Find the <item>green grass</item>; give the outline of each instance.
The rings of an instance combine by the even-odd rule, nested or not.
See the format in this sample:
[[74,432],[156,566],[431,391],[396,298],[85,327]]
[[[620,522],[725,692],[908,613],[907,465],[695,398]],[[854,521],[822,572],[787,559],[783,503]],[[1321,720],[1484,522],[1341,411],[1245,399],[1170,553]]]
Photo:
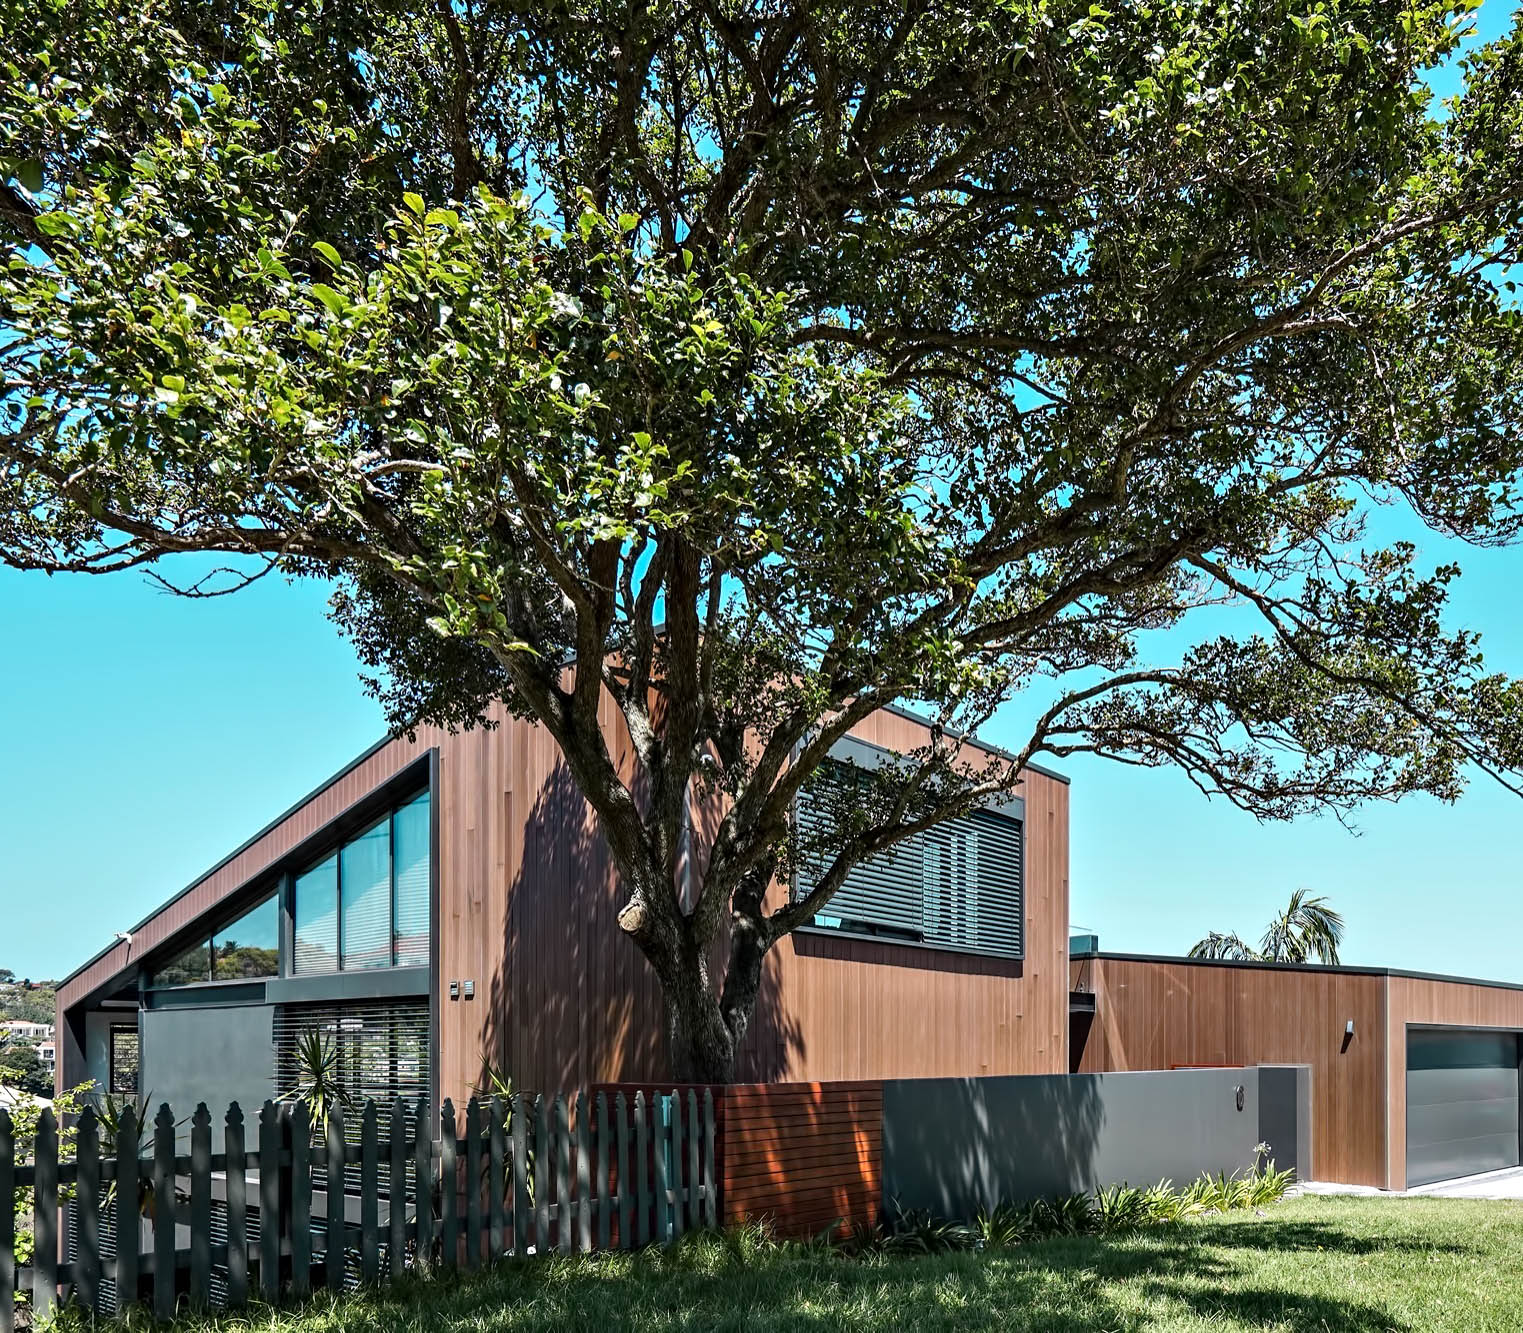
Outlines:
[[1106,1239],[1085,1237],[1046,1240],[1001,1252],[855,1260],[804,1247],[758,1245],[752,1236],[693,1238],[673,1251],[506,1264],[473,1278],[432,1279],[294,1310],[255,1310],[238,1319],[180,1324],[175,1333],[193,1328],[264,1329],[276,1333],[447,1333],[451,1330],[515,1333],[520,1330],[886,1330],[901,1333],[924,1329],[1091,1330],[1316,1330],[1320,1333],[1458,1330],[1477,1333],[1523,1330],[1523,1204],[1449,1200],[1315,1197]]

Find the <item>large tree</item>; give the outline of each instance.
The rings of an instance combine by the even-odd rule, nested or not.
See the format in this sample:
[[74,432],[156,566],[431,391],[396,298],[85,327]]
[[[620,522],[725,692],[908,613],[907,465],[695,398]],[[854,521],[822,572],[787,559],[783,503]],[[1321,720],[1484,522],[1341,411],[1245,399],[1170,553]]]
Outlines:
[[[1436,106],[1423,76],[1455,52],[1463,5],[1342,0],[1138,4],[1005,0],[4,0],[0,5],[0,373],[0,558],[23,570],[109,572],[143,567],[192,595],[225,591],[268,570],[334,579],[335,605],[396,725],[472,725],[494,698],[549,730],[608,841],[629,897],[619,920],[661,979],[678,1076],[730,1077],[769,948],[822,907],[855,862],[1014,783],[1033,758],[1094,752],[1137,765],[1178,765],[1203,790],[1274,819],[1422,790],[1452,800],[1473,768],[1518,783],[1523,691],[1483,669],[1473,636],[1443,623],[1452,570],[1365,526],[1377,505],[1474,544],[1519,535],[1523,332],[1506,283],[1523,222],[1523,36],[1473,55],[1461,98]],[[924,748],[851,784],[829,782],[831,746],[873,711],[902,699],[937,721]],[[1026,730],[1014,759],[970,762],[953,741],[1004,704]],[[677,891],[686,808],[699,799],[724,812],[692,896]],[[790,816],[805,782],[840,796],[835,824],[806,846]],[[193,584],[173,572],[176,552],[225,552],[228,572]],[[637,771],[620,771],[598,710],[606,698],[623,714]],[[810,892],[779,904],[767,887],[808,856]]]

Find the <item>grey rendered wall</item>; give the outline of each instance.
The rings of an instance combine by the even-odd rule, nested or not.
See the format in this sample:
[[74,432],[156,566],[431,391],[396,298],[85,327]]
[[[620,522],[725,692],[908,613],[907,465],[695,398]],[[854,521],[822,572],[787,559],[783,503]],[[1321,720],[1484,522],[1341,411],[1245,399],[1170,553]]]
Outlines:
[[[1000,1202],[1096,1189],[1119,1183],[1148,1185],[1167,1178],[1180,1185],[1206,1172],[1237,1172],[1253,1165],[1263,1129],[1260,1122],[1260,1072],[1256,1069],[1216,1069],[963,1079],[894,1080],[884,1085],[884,1203],[929,1210],[946,1217],[969,1217]],[[1277,1133],[1299,1142],[1299,1126],[1290,1123],[1300,1099],[1294,1072],[1288,1098],[1283,1078],[1274,1082]]]
[[[233,1007],[175,1008],[142,1011],[140,1089],[152,1099],[153,1114],[161,1103],[168,1102],[177,1121],[188,1121],[199,1102],[205,1102],[213,1117],[214,1138],[231,1101],[238,1101],[248,1123],[254,1121],[265,1100],[274,1097],[273,1006],[256,1005]],[[188,1125],[182,1125],[181,1137],[188,1136]]]
[[1310,1179],[1312,1128],[1312,1106],[1311,1067],[1306,1065],[1258,1066],[1260,1122],[1260,1140],[1269,1147],[1269,1156],[1277,1168],[1294,1170],[1299,1179]]

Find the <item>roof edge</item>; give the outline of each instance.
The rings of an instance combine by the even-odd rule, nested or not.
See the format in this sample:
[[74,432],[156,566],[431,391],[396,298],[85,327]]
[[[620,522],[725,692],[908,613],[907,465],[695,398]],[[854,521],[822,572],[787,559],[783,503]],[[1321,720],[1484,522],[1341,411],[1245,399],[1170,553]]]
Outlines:
[[[272,832],[308,804],[397,739],[396,735],[387,735],[367,748],[360,754],[293,803],[236,847],[170,897],[162,902],[129,929],[134,936],[151,921]],[[76,978],[94,966],[119,946],[114,942],[106,946],[59,981],[56,989],[60,993]]]
[[1192,958],[1183,956],[1102,951],[1071,952],[1069,961],[1078,962],[1091,960],[1248,969],[1320,974],[1392,977],[1523,991],[1523,983],[1396,968],[1351,965],[1301,964],[1246,960]]

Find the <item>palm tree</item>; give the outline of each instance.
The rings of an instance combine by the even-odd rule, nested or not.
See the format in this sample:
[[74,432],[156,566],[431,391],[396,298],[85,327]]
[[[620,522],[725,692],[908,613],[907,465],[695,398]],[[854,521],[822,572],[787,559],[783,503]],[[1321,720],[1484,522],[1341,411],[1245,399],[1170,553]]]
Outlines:
[[1297,889],[1292,894],[1286,908],[1273,919],[1256,950],[1234,933],[1211,932],[1190,949],[1189,957],[1304,964],[1315,960],[1332,966],[1339,962],[1338,949],[1344,934],[1344,918],[1328,905],[1324,896],[1309,897],[1306,889]]

